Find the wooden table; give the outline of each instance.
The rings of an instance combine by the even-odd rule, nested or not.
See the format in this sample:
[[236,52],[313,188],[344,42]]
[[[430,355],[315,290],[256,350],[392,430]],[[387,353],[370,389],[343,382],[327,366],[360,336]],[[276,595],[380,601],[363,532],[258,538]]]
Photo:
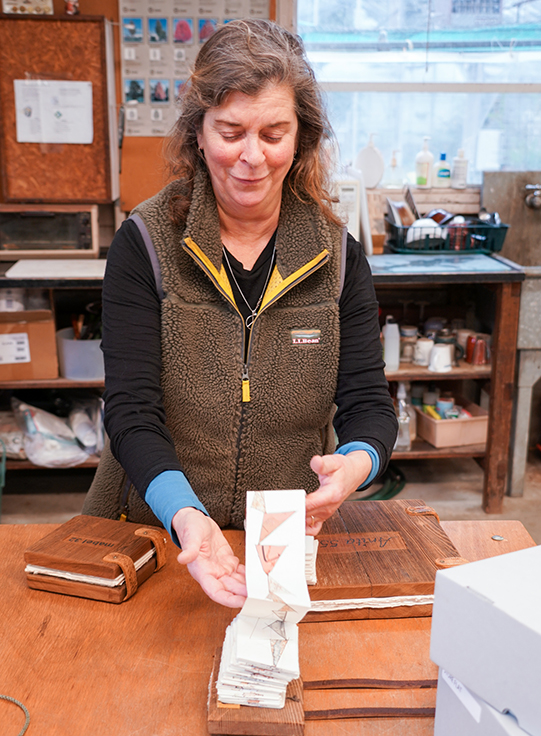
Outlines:
[[[1,525],[0,536],[2,554],[0,564],[0,692],[24,703],[32,716],[27,736],[204,736],[206,732],[207,691],[214,650],[223,643],[226,626],[237,612],[211,603],[175,559],[177,549],[168,544],[168,564],[145,583],[132,600],[116,605],[27,589],[22,554],[27,547],[53,529],[54,525]],[[329,676],[342,678],[369,677],[389,679],[437,677],[437,668],[429,659],[430,618],[300,624],[300,663],[304,681],[320,680]],[[481,521],[441,523],[462,555],[473,560],[535,545],[519,521]],[[381,736],[388,733],[427,736],[434,732],[431,718],[357,719],[306,721],[305,736]],[[337,701],[379,705],[385,695],[387,702],[406,704],[434,703],[436,691],[343,691],[335,695],[320,690],[305,692],[305,710],[336,707]],[[1,736],[17,736],[25,721],[22,711],[13,704],[0,699]],[[232,545],[241,555],[244,535],[240,532],[226,532]],[[506,538],[503,542],[492,541],[494,533]]]

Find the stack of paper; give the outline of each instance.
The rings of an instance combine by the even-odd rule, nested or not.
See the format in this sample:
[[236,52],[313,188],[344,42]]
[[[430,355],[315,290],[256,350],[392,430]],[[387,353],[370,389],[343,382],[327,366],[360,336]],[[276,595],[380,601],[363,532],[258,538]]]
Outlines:
[[316,565],[318,545],[319,543],[315,537],[311,536],[306,536],[305,541],[305,574],[307,585],[317,585],[317,576]]
[[287,685],[290,681],[299,677],[298,624],[311,606],[305,576],[305,492],[301,490],[289,491],[269,491],[247,492],[246,544],[246,577],[248,596],[243,609],[227,629],[217,683],[218,700],[222,702],[272,708],[284,708]]

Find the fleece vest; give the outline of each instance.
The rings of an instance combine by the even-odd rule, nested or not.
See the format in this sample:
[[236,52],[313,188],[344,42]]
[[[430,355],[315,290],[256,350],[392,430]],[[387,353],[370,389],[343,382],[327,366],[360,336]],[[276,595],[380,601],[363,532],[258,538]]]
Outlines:
[[[221,526],[243,527],[246,490],[304,488],[308,493],[318,488],[318,479],[308,465],[313,455],[333,451],[334,436],[331,423],[337,382],[340,347],[339,306],[342,248],[342,229],[329,222],[315,205],[302,203],[285,187],[276,239],[276,263],[251,332],[245,360],[244,327],[222,261],[222,245],[216,203],[206,171],[197,175],[190,208],[185,226],[174,225],[167,215],[176,184],[169,186],[133,210],[145,223],[156,253],[164,294],[161,305],[162,367],[161,380],[167,424],[188,480],[213,519]],[[111,487],[122,485],[121,473],[107,448],[93,485],[120,497]],[[132,510],[129,519],[151,522],[148,515]],[[120,503],[108,503],[107,515],[116,515]]]

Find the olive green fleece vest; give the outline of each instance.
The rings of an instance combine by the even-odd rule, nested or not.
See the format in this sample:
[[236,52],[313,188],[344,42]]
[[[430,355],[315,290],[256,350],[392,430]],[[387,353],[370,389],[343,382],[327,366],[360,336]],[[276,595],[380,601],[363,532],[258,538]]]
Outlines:
[[[316,206],[303,204],[287,190],[284,194],[276,240],[276,264],[252,330],[247,360],[244,364],[244,328],[222,262],[222,247],[216,203],[206,172],[198,174],[185,228],[174,226],[167,215],[175,185],[171,185],[133,211],[142,218],[151,237],[160,266],[164,293],[161,316],[162,350],[162,384],[167,422],[181,463],[196,494],[219,525],[242,528],[245,514],[245,497],[248,490],[303,488],[310,492],[318,487],[317,477],[309,467],[311,456],[334,450],[334,435],[329,429],[335,398],[340,348],[339,316],[341,229],[327,221]],[[85,513],[118,517],[124,473],[107,447],[85,505]],[[154,520],[145,502],[131,498],[129,519],[148,523]]]

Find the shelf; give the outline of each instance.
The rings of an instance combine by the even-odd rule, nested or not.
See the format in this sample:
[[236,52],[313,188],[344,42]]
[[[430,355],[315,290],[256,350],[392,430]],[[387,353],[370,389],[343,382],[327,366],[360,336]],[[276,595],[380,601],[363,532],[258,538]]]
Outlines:
[[[26,470],[28,469],[59,470],[68,469],[63,467],[53,468],[35,465],[30,460],[20,460],[8,459],[6,462],[6,470]],[[76,466],[69,466],[69,469],[76,468],[96,468],[99,463],[99,458],[96,456],[89,456],[88,460]]]
[[455,447],[436,448],[427,442],[421,439],[417,439],[412,444],[412,449],[409,451],[394,451],[392,454],[392,460],[418,459],[443,458],[472,457],[485,457],[486,447],[485,443],[470,445],[466,445]]
[[401,363],[398,371],[386,371],[385,374],[388,381],[420,381],[449,380],[490,378],[492,368],[491,364],[476,366],[469,364],[464,361],[460,361],[458,366],[452,368],[451,372],[441,373],[429,371],[427,367],[419,366],[412,363]]
[[55,379],[16,380],[6,381],[0,381],[0,390],[5,389],[37,389],[56,388],[60,389],[83,388],[95,388],[104,389],[104,380],[74,380],[63,378],[57,378]]

